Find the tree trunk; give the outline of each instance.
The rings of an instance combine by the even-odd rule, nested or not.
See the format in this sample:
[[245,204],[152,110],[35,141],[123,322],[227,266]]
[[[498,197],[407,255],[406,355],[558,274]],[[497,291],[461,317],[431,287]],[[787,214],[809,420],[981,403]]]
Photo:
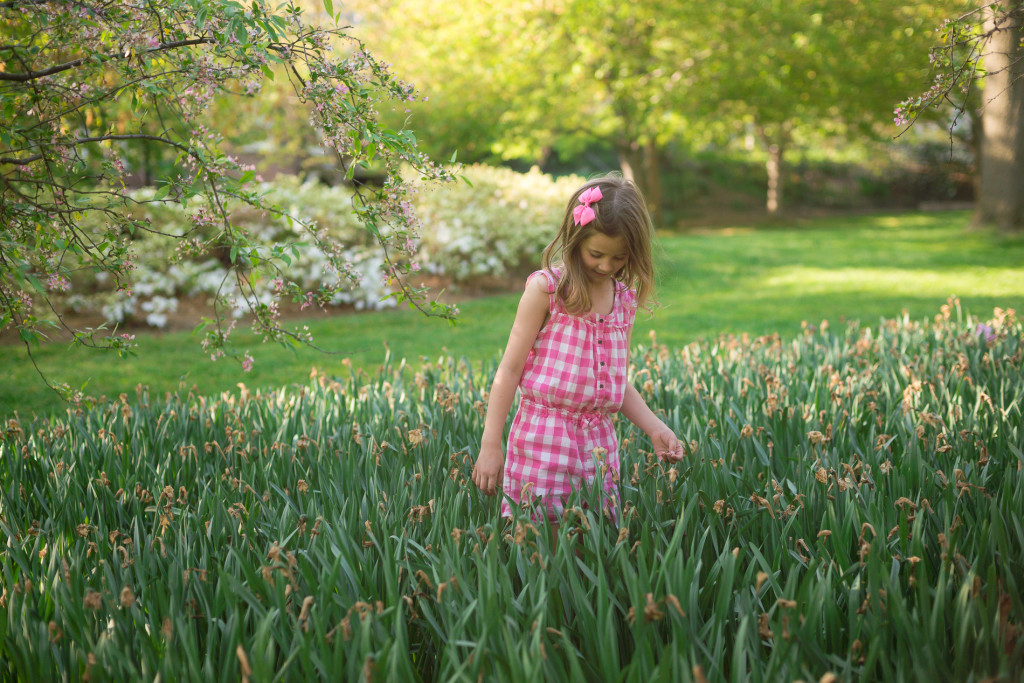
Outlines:
[[768,153],[768,158],[766,163],[767,183],[766,207],[769,214],[776,215],[783,211],[783,158],[785,145],[788,140],[788,129],[785,125],[769,126],[755,125],[755,131]]
[[153,185],[152,158],[152,152],[151,141],[147,140],[142,140],[143,153],[142,176],[142,185],[146,187]]
[[779,213],[782,208],[782,158],[783,150],[781,145],[773,143],[768,145],[768,158],[766,165],[768,179],[766,208],[769,213],[774,215]]
[[1003,230],[1024,231],[1024,49],[1020,46],[1024,33],[1024,10],[994,11],[989,7],[986,11],[985,32],[993,32],[987,47],[984,65],[987,73],[983,94],[983,136],[980,147],[980,165],[981,184],[975,219],[976,224],[995,225]]
[[662,189],[660,173],[661,169],[661,156],[660,149],[653,140],[647,143],[643,149],[644,186],[643,190],[653,225],[657,228],[663,227],[664,213],[662,209]]
[[635,182],[635,175],[630,152],[624,147],[620,146],[619,151],[619,160],[621,172],[625,179]]
[[973,201],[978,202],[981,195],[981,175],[980,171],[981,163],[981,148],[983,137],[983,124],[982,115],[977,107],[969,107],[967,112],[970,124],[970,133],[966,141],[974,167],[974,171],[972,175],[972,179]]
[[661,152],[656,143],[650,142],[641,147],[636,141],[630,143],[620,144],[618,148],[620,166],[623,177],[635,183],[644,195],[652,222],[655,227],[661,227],[663,215],[661,207],[662,197],[660,171]]
[[551,157],[552,149],[550,145],[544,145],[540,151],[539,157],[537,158],[536,163],[539,168],[543,170],[546,166]]

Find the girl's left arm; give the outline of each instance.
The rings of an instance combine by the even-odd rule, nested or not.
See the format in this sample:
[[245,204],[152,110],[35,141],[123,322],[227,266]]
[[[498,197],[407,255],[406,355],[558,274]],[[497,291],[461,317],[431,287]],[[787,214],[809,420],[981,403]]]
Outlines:
[[[627,382],[620,412],[649,436],[655,452],[658,457],[672,461],[679,461],[683,455],[683,448],[673,431],[650,409],[639,392],[631,382]],[[631,332],[627,338],[627,342],[631,340]],[[632,347],[627,343],[627,350]]]

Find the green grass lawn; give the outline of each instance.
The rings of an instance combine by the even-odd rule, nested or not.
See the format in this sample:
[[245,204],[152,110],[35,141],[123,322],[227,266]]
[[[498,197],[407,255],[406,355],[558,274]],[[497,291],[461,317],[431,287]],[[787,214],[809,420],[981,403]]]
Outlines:
[[[931,317],[951,294],[958,296],[965,311],[986,318],[994,307],[1024,309],[1024,237],[968,229],[969,213],[952,212],[855,216],[796,222],[790,227],[755,228],[746,226],[661,236],[657,243],[658,295],[661,306],[650,319],[641,312],[634,337],[639,341],[653,329],[662,343],[678,345],[723,333],[795,335],[803,321],[814,324],[855,319],[870,324],[882,317],[896,317],[905,309],[912,318]],[[464,302],[457,327],[404,310],[339,316],[308,321],[317,343],[337,352],[329,355],[306,349],[296,352],[237,334],[239,349],[252,348],[257,363],[249,374],[229,359],[211,363],[199,350],[199,338],[188,333],[138,334],[139,357],[123,359],[53,343],[35,354],[40,367],[52,380],[65,381],[93,396],[131,393],[140,382],[161,393],[195,385],[200,394],[233,389],[241,381],[250,388],[304,382],[315,365],[330,374],[347,376],[346,357],[353,368],[371,370],[391,354],[415,364],[448,353],[478,362],[503,350],[519,298],[516,293]],[[43,384],[21,346],[0,346],[0,415],[39,413],[61,408],[60,400]]]

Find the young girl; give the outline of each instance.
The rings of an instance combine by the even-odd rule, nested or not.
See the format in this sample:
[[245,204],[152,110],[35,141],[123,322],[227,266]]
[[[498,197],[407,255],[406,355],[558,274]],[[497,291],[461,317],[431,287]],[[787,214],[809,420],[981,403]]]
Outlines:
[[[613,512],[618,502],[619,453],[611,415],[619,411],[648,435],[658,456],[674,462],[682,457],[682,446],[672,431],[651,410],[627,378],[631,332],[637,307],[645,303],[652,291],[651,226],[644,199],[634,183],[612,175],[588,182],[573,195],[556,238],[543,251],[542,269],[529,276],[504,353],[490,392],[480,452],[471,477],[486,495],[494,495],[499,489],[515,503],[531,505],[538,498],[550,520],[557,523],[571,491],[602,477],[608,506]],[[507,457],[501,447],[502,432],[518,386],[521,401],[508,438]],[[511,516],[508,499],[502,501],[502,516]]]

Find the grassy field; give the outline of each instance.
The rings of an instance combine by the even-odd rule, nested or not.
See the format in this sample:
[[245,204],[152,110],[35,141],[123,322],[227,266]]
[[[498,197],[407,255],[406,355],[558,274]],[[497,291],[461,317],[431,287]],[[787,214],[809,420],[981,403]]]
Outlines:
[[981,330],[953,307],[933,323],[903,319],[872,325],[842,324],[781,336],[725,337],[680,347],[643,343],[634,354],[633,382],[687,444],[685,460],[672,468],[655,461],[642,434],[620,421],[622,505],[616,522],[602,517],[593,490],[573,494],[558,531],[520,512],[507,524],[467,478],[483,426],[482,403],[493,360],[475,371],[455,361],[338,382],[322,376],[297,388],[267,392],[234,391],[219,398],[132,391],[125,400],[69,412],[51,423],[11,421],[0,432],[0,583],[0,678],[25,680],[674,681],[1019,681],[1024,673],[1024,430],[1024,325],[1006,315]]
[[[639,343],[654,329],[660,341],[674,346],[723,333],[797,335],[803,321],[813,324],[857,319],[868,324],[906,312],[915,319],[933,316],[950,295],[956,294],[968,312],[989,317],[994,307],[1024,308],[1024,238],[967,230],[968,213],[912,213],[823,219],[770,228],[736,227],[660,237],[657,258],[660,308],[650,320],[641,315],[634,335]],[[333,355],[286,349],[238,336],[241,348],[254,347],[257,365],[248,375],[232,361],[211,362],[199,353],[199,339],[187,333],[139,333],[139,357],[122,359],[56,344],[42,348],[37,355],[45,374],[95,396],[131,393],[142,383],[155,393],[193,387],[201,394],[215,394],[243,382],[250,388],[305,382],[313,365],[335,376],[347,377],[350,367],[371,370],[384,361],[388,348],[393,357],[417,366],[422,358],[437,359],[444,351],[478,364],[503,350],[518,300],[517,293],[464,302],[460,324],[454,328],[403,310],[313,320],[308,323],[319,344],[338,352]],[[21,346],[0,346],[0,415],[40,413],[62,408],[58,398],[43,385]]]

